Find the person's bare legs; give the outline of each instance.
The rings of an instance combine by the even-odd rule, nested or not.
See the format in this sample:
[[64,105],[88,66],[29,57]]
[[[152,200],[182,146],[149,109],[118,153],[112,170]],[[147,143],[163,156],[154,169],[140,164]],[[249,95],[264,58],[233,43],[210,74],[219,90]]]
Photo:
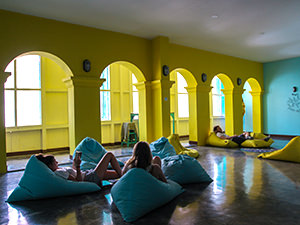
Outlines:
[[160,168],[161,166],[161,161],[160,157],[156,156],[154,158],[153,156],[152,163],[153,164],[157,164]]
[[[117,160],[114,155],[110,152],[107,152],[102,158],[94,170],[96,170],[95,171],[101,180],[106,179],[115,179],[121,177],[122,173],[120,166]],[[107,170],[109,164],[109,162],[114,170]]]

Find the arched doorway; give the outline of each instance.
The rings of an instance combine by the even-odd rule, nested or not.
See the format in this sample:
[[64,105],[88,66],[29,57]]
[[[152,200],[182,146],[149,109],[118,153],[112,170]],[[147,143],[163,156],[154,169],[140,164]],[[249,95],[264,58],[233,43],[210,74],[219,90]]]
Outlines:
[[188,136],[190,141],[197,142],[197,126],[196,119],[197,115],[196,108],[196,91],[197,83],[192,73],[187,70],[183,68],[178,68],[170,72],[170,80],[176,83],[171,87],[170,96],[170,112],[173,113],[174,111],[174,117],[175,123],[174,121],[175,129],[173,126],[173,122],[171,119],[171,133],[174,132],[180,136]]
[[245,91],[244,92],[242,95],[244,106],[243,125],[243,131],[247,131],[249,132],[253,131],[253,115],[252,102],[251,87],[248,81],[246,81],[243,88],[244,88]]
[[232,94],[234,86],[230,78],[225,74],[219,74],[214,76],[211,82],[212,89],[210,93],[210,112],[211,130],[215,125],[219,125],[229,134],[233,133],[233,105]]
[[[123,61],[118,61],[108,65],[102,72],[100,77],[106,80],[100,88],[101,115],[102,143],[106,144],[119,143],[121,140],[121,129],[123,123],[138,119],[137,126],[136,124],[140,140],[147,140],[147,113],[146,108],[147,104],[146,99],[146,80],[143,74],[134,64]],[[138,116],[131,118],[132,113],[138,114]]]
[[[69,147],[68,91],[66,86],[62,80],[72,75],[71,71],[63,61],[54,55],[44,52],[35,51],[22,54],[13,59],[6,67],[5,71],[11,73],[4,86],[5,100],[5,124],[6,130],[5,134],[6,142],[6,153],[9,155],[29,154],[41,152],[56,151],[68,151]],[[8,166],[8,170],[19,169],[17,165],[12,165],[12,167]]]
[[248,113],[250,114],[249,118],[245,118],[247,123],[246,124],[250,129],[252,124],[252,128],[251,131],[258,133],[262,133],[262,96],[263,92],[259,83],[256,79],[252,78],[249,78],[246,82],[244,86],[244,89],[246,89],[246,93],[245,94],[247,97],[247,103],[244,99],[246,110],[245,116],[248,108]]

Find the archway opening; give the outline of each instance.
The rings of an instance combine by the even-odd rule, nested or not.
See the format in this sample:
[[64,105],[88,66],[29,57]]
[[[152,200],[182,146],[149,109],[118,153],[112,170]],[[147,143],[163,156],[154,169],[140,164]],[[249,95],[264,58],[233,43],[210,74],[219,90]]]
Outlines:
[[54,55],[44,52],[35,51],[22,54],[13,59],[6,67],[5,72],[9,72],[12,74],[8,78],[4,86],[5,105],[6,151],[8,157],[19,155],[20,161],[12,161],[8,160],[7,167],[8,171],[24,169],[26,161],[21,159],[28,158],[32,153],[47,152],[54,152],[54,154],[64,154],[64,157],[57,157],[59,163],[64,163],[69,161],[69,135],[68,104],[68,89],[62,80],[73,75],[68,66],[60,59]]
[[245,103],[244,127],[243,125],[244,130],[251,131],[258,133],[262,133],[262,91],[261,87],[259,83],[256,79],[252,78],[249,78],[246,82],[244,86],[245,91],[243,95],[244,105]]
[[243,114],[244,112],[243,119],[243,130],[246,131],[250,132],[253,131],[253,113],[252,102],[251,87],[248,81],[246,81],[243,88],[245,89],[244,93],[242,94],[243,102]]
[[170,72],[170,80],[175,82],[170,91],[170,96],[171,130],[171,134],[174,133],[178,134],[183,142],[187,140],[192,141],[197,141],[197,130],[195,121],[196,113],[195,114],[196,106],[196,98],[192,95],[195,95],[197,83],[192,73],[185,69],[181,68],[178,68]]
[[212,89],[210,93],[210,128],[212,131],[214,126],[218,125],[224,130],[231,130],[232,128],[230,124],[230,118],[228,121],[228,115],[232,115],[232,101],[230,97],[232,94],[233,87],[234,87],[232,82],[230,78],[225,74],[219,74],[215,76],[214,76],[211,82]]
[[122,131],[122,129],[126,129],[125,125],[131,122],[135,124],[135,132],[138,140],[147,140],[146,102],[145,87],[145,78],[142,72],[134,64],[123,61],[118,61],[108,65],[102,72],[100,78],[107,79],[100,88],[100,96],[101,128],[102,142],[104,145],[121,143],[125,138],[126,132]]

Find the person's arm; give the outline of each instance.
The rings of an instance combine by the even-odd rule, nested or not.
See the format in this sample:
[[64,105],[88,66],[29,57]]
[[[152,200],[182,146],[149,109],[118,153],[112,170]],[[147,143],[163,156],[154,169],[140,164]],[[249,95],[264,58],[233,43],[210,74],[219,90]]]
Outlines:
[[82,181],[82,176],[81,171],[79,166],[77,169],[76,167],[76,177],[70,174],[69,175],[67,179],[73,181]]
[[67,179],[67,180],[76,181],[77,181],[75,177],[70,174],[69,175]]
[[76,156],[73,162],[73,167],[76,171],[76,175],[75,180],[78,181],[82,181],[82,176],[80,167],[81,161],[80,155],[76,154]]
[[221,139],[232,139],[232,138],[237,136],[238,135],[229,136],[224,133],[217,132],[219,133],[215,134]]
[[122,170],[122,177],[129,169],[130,164],[127,162],[129,161],[127,161],[124,166]]

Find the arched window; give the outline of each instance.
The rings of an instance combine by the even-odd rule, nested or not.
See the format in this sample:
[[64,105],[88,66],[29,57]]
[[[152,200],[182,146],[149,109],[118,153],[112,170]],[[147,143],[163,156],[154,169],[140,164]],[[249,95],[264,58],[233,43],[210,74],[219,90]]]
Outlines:
[[[132,112],[135,113],[139,113],[139,97],[137,87],[136,89],[135,85],[132,85]],[[131,75],[132,80],[132,84],[134,84],[138,83],[138,82],[135,75],[132,72],[132,77]]]
[[251,92],[251,87],[248,81],[246,81],[243,88],[245,89],[244,94],[243,92],[242,96],[245,106],[245,113],[243,116],[243,130],[246,131],[253,131],[253,121],[252,104],[252,96],[250,92]]
[[101,115],[101,119],[102,121],[107,120],[111,120],[111,111],[110,96],[111,98],[110,91],[110,66],[109,66],[105,68],[100,77],[106,79],[106,80],[100,88],[100,94],[101,110],[100,108]]
[[225,115],[225,99],[224,95],[221,90],[225,88],[224,87],[220,79],[216,76],[215,76],[212,81],[212,116],[215,117],[224,117]]
[[188,93],[185,87],[187,87],[187,83],[183,76],[178,72],[177,73],[177,85],[178,103],[178,117],[180,118],[184,118],[189,117],[189,108]]
[[36,55],[28,55],[26,56],[19,57],[11,62],[7,67],[5,71],[7,72],[11,72],[11,76],[7,80],[5,84],[5,127],[12,127],[42,125],[41,106],[41,61],[40,56]]

